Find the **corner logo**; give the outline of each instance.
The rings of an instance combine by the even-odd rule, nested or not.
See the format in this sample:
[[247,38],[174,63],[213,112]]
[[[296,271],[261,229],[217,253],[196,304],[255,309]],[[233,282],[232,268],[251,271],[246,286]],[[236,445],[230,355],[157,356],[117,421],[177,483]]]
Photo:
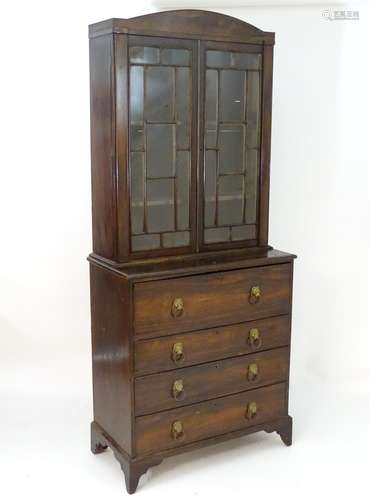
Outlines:
[[352,21],[361,19],[360,18],[359,11],[343,10],[345,11],[339,10],[326,10],[322,11],[322,17],[326,20],[330,21],[345,20],[350,20]]

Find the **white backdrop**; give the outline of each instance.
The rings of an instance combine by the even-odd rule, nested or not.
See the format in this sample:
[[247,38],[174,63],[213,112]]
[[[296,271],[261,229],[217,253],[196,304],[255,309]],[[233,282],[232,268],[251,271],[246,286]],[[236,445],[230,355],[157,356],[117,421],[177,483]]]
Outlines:
[[[289,498],[322,490],[334,494],[333,481],[340,492],[362,487],[367,468],[369,400],[369,318],[367,310],[369,271],[365,262],[369,252],[369,162],[367,157],[369,100],[369,73],[367,61],[368,8],[364,2],[346,5],[348,10],[360,10],[360,21],[328,21],[322,18],[324,6],[300,7],[213,9],[246,20],[264,30],[276,31],[273,114],[270,241],[276,248],[297,253],[295,272],[292,365],[291,376],[291,413],[295,418],[295,445],[285,449],[274,436],[254,436],[168,460],[148,474],[137,494],[148,497],[184,497],[208,494],[224,496],[232,484],[234,498],[243,498],[247,487],[262,499],[271,496]],[[114,0],[52,3],[40,0],[16,1],[2,3],[0,96],[2,125],[0,204],[1,229],[0,314],[0,468],[5,498],[65,498],[84,494],[92,499],[107,495],[116,499],[124,495],[122,474],[109,452],[96,458],[88,453],[88,425],[92,414],[91,393],[88,266],[85,259],[91,248],[89,124],[88,23],[112,17],[129,17],[158,10],[151,2],[140,0],[128,5]]]

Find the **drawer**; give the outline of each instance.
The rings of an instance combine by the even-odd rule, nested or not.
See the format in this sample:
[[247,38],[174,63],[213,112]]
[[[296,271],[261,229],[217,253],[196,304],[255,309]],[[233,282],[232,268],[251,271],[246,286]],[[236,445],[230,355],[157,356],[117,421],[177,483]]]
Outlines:
[[286,264],[215,273],[141,283],[136,283],[134,289],[134,319],[135,333],[140,337],[153,337],[229,324],[233,324],[255,319],[288,313],[290,308],[291,264]]
[[290,316],[279,316],[240,324],[203,330],[195,332],[154,339],[137,341],[135,345],[135,374],[145,374],[159,372],[240,355],[288,345],[290,341]]
[[208,401],[185,407],[136,418],[135,428],[136,444],[136,451],[138,455],[148,454],[185,445],[203,439],[257,425],[276,419],[286,414],[286,384],[278,384],[262,388]]
[[142,415],[186,405],[259,387],[285,381],[288,377],[289,357],[289,348],[280,348],[275,350],[237,357],[159,374],[140,377],[135,379],[135,405],[136,415]]

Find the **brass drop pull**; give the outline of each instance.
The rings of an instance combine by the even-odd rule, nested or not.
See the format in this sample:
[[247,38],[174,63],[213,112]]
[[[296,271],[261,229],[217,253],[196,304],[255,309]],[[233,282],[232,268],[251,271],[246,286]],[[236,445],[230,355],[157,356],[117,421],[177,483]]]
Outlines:
[[254,304],[258,303],[261,297],[261,290],[259,286],[252,286],[249,293],[249,302],[250,304]]
[[178,421],[173,422],[172,426],[172,430],[171,432],[172,434],[172,438],[175,440],[182,439],[180,438],[184,437],[184,431],[182,422],[178,420]]
[[179,364],[183,363],[185,358],[184,351],[184,347],[182,342],[178,342],[173,345],[172,352],[172,359],[175,364]]
[[259,372],[257,363],[252,363],[248,366],[247,373],[247,377],[248,381],[253,382],[257,380],[258,378]]
[[184,390],[184,386],[182,378],[177,380],[175,380],[172,387],[172,394],[174,399],[178,401],[179,400],[183,400],[185,395]]
[[257,414],[257,406],[256,402],[249,402],[247,406],[245,417],[249,420],[253,419]]
[[259,349],[261,346],[262,345],[262,341],[260,333],[258,329],[256,328],[251,328],[248,335],[248,342],[250,346],[254,349]]
[[182,298],[178,297],[179,298],[175,298],[172,303],[171,313],[174,318],[178,318],[179,317],[183,314],[184,310],[184,302]]

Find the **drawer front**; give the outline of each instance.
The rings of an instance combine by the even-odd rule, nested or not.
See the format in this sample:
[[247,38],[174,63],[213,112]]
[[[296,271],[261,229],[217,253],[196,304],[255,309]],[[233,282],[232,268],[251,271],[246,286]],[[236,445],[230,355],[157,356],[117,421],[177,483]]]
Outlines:
[[280,348],[275,350],[228,359],[163,373],[136,378],[135,383],[135,403],[136,415],[143,415],[194,403],[251,389],[257,387],[283,382],[288,378],[289,348]]
[[137,283],[134,290],[134,322],[136,334],[141,337],[152,337],[241,322],[266,317],[288,313],[290,308],[290,288],[291,268],[290,264],[277,265],[233,271],[222,272],[182,278],[177,278],[153,282]]
[[[138,341],[135,345],[135,374],[143,374],[154,373],[240,355],[288,345],[290,341],[290,316],[281,316],[272,318],[194,332],[155,339]],[[180,352],[176,353],[177,348]]]
[[280,417],[286,414],[286,384],[279,384],[237,394],[151,415],[136,418],[135,432],[136,436],[136,451],[139,456],[185,445],[203,439],[264,423]]

